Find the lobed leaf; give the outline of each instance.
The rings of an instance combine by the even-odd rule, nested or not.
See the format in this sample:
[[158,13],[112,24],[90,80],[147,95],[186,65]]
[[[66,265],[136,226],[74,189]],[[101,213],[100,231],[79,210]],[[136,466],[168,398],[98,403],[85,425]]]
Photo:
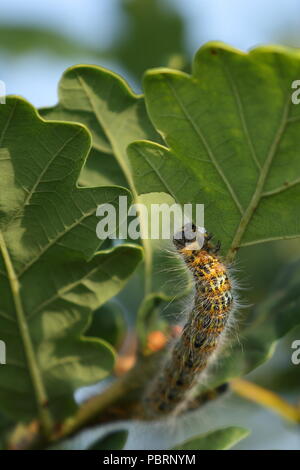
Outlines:
[[[163,191],[169,194],[179,203],[205,203],[205,226],[221,240],[224,254],[230,262],[239,248],[257,243],[300,236],[300,223],[298,207],[300,199],[299,152],[300,108],[292,103],[292,82],[300,75],[300,56],[298,51],[275,47],[260,47],[246,54],[220,43],[208,43],[199,50],[195,57],[192,75],[165,69],[149,70],[145,77],[145,98],[148,111],[153,123],[164,139],[166,146],[144,141],[132,143],[129,147],[128,152],[136,188],[140,195],[148,191]],[[287,279],[273,291],[270,298],[256,310],[254,323],[247,325],[238,332],[239,338],[222,353],[215,369],[209,380],[209,385],[216,386],[232,378],[247,373],[269,358],[272,353],[276,341],[299,323],[298,315],[299,309],[296,284],[293,279],[300,267],[295,265]],[[286,300],[290,295],[294,295],[292,304]]]
[[179,445],[175,446],[172,450],[226,450],[231,448],[241,440],[245,438],[249,435],[249,431],[245,429],[238,427],[229,427],[207,433],[191,439]]
[[[101,185],[107,182],[111,184],[121,184],[131,190],[134,203],[142,203],[149,207],[151,203],[171,203],[171,198],[165,194],[148,194],[139,198],[137,193],[126,151],[129,144],[135,140],[146,139],[160,142],[160,138],[148,118],[143,97],[134,94],[123,79],[115,74],[98,66],[74,66],[66,71],[61,80],[59,88],[59,103],[56,107],[39,110],[46,119],[70,120],[80,122],[88,127],[92,135],[92,150],[80,178],[81,184],[88,185],[94,184]],[[142,240],[145,256],[145,266],[144,273],[145,293],[157,292],[164,295],[173,296],[173,289],[170,285],[170,270],[162,274],[158,272],[161,268],[161,253],[167,245],[156,240]],[[141,232],[143,233],[146,222],[144,217],[140,214]]]
[[[299,144],[300,108],[292,103],[292,82],[300,75],[300,56],[298,51],[277,47],[260,47],[246,54],[220,43],[208,43],[199,50],[194,61],[192,75],[166,69],[149,70],[146,74],[144,83],[147,108],[154,125],[163,137],[167,147],[162,147],[154,143],[140,142],[131,145],[129,153],[138,192],[166,191],[180,202],[205,203],[205,226],[222,240],[224,253],[231,260],[238,248],[252,244],[286,238],[300,237],[299,205],[300,197],[300,181]],[[148,184],[142,185],[144,178]]]
[[98,205],[109,202],[117,208],[119,195],[128,195],[128,191],[122,187],[78,188],[76,183],[90,146],[90,136],[83,126],[72,124],[45,121],[39,118],[34,108],[21,98],[9,97],[5,105],[0,107],[0,162],[1,176],[0,209],[0,321],[1,339],[6,342],[7,362],[0,370],[0,410],[16,420],[27,420],[39,416],[45,426],[71,413],[75,405],[72,393],[77,387],[90,384],[106,377],[113,368],[114,352],[109,344],[99,339],[89,339],[82,336],[89,323],[90,313],[116,294],[124,285],[141,258],[141,250],[136,246],[124,245],[111,250],[96,252],[100,244],[95,232],[97,221],[95,214]]

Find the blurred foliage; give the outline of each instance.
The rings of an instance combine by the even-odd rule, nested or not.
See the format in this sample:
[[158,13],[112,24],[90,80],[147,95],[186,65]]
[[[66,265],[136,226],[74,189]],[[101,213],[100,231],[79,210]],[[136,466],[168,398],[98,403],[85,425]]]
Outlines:
[[184,20],[168,0],[119,0],[120,31],[113,35],[111,44],[109,48],[103,48],[100,43],[95,47],[90,46],[78,40],[57,31],[32,25],[0,24],[0,49],[13,56],[19,55],[42,50],[46,53],[66,57],[80,56],[80,62],[94,58],[95,62],[103,61],[103,58],[116,61],[134,78],[139,80],[146,69],[152,67],[169,65],[175,68],[183,68],[186,62],[185,33]]
[[185,51],[184,40],[185,33],[183,20],[179,13],[172,7],[171,2],[159,0],[125,0],[121,3],[122,17],[125,23],[123,30],[112,47],[112,54],[131,74],[140,79],[142,74],[147,68],[166,65],[171,61],[173,68],[177,57],[179,68],[184,62]]
[[4,51],[12,55],[22,55],[29,52],[42,50],[46,52],[60,56],[74,56],[80,54],[90,55],[95,54],[94,50],[71,38],[52,30],[33,26],[12,25],[8,26],[2,24],[0,27],[0,48]]

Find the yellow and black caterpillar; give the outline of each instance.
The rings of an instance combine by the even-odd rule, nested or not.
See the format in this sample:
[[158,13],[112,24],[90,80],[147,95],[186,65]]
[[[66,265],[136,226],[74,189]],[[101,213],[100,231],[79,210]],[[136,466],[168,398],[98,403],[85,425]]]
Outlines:
[[[183,328],[182,333],[170,351],[170,355],[144,397],[144,412],[149,417],[157,417],[178,411],[184,403],[188,393],[197,382],[199,378],[199,374],[206,369],[214,354],[220,345],[234,302],[232,284],[228,276],[227,269],[218,254],[220,247],[219,242],[215,247],[211,242],[212,236],[205,231],[204,236],[204,241],[201,248],[195,249],[195,240],[185,238],[186,228],[184,227],[179,236],[177,234],[173,241],[176,249],[193,275],[194,281],[194,294],[193,305],[186,323]],[[197,229],[193,225],[193,230]]]

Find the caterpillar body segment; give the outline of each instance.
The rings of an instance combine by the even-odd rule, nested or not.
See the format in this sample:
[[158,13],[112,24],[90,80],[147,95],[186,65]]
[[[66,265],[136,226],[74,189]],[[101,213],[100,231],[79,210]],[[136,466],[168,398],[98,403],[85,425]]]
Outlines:
[[173,346],[167,359],[163,364],[160,372],[151,385],[144,398],[144,410],[147,417],[152,418],[175,413],[183,407],[188,393],[197,382],[211,361],[220,345],[231,313],[233,309],[234,300],[232,284],[229,278],[227,268],[218,255],[219,245],[214,246],[211,242],[212,236],[205,231],[202,246],[195,250],[195,240],[186,239],[182,231],[182,238],[173,240],[176,249],[193,275],[194,283],[194,293],[193,304],[181,335]]

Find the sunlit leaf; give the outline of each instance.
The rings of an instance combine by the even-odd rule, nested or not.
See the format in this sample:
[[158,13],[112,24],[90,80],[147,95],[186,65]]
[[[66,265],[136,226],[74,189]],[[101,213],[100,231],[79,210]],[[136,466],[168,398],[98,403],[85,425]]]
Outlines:
[[75,388],[93,383],[106,377],[112,369],[114,360],[113,350],[106,342],[99,339],[83,338],[82,334],[89,324],[90,313],[117,293],[124,285],[142,257],[139,247],[124,245],[108,251],[97,252],[100,242],[95,233],[97,221],[95,214],[98,204],[109,203],[117,207],[119,195],[129,195],[125,189],[118,187],[89,188],[79,189],[75,184],[90,146],[90,136],[83,126],[56,122],[51,123],[41,120],[34,109],[24,100],[12,97],[7,99],[6,105],[0,107],[0,155],[1,177],[0,206],[0,292],[1,304],[0,309],[1,339],[6,343],[7,363],[0,368],[0,407],[2,412],[17,420],[26,420],[39,415],[43,425],[50,427],[50,422],[69,414],[75,406],[73,395]]

